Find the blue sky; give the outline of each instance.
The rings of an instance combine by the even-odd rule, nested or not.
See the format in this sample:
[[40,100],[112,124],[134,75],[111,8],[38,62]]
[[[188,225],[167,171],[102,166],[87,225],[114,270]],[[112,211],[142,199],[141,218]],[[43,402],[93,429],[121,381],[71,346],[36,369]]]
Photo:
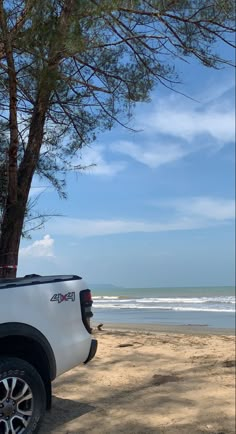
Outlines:
[[[207,69],[193,61],[188,65],[183,63],[176,65],[183,83],[177,90],[191,96],[194,101],[160,86],[151,94],[151,103],[143,103],[136,106],[131,126],[139,131],[135,133],[118,126],[108,133],[100,134],[95,143],[83,150],[77,161],[84,164],[97,163],[96,167],[80,173],[68,175],[68,201],[62,201],[50,187],[40,197],[40,210],[64,215],[50,220],[42,230],[32,233],[32,240],[22,240],[19,261],[19,275],[31,273],[48,274],[79,274],[91,283],[110,283],[129,287],[234,285],[235,227],[235,82],[233,69],[227,68],[218,71]],[[31,195],[35,195],[44,189],[45,183],[41,184],[35,178]]]

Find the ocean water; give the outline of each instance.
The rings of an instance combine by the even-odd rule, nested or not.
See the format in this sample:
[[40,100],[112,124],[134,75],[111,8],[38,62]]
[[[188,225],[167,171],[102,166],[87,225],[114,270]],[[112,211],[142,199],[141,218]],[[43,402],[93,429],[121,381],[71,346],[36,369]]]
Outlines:
[[122,323],[139,323],[167,325],[199,325],[217,328],[235,328],[235,287],[229,287],[167,288],[128,288],[106,287],[102,288],[91,287],[93,295],[94,305],[93,303],[94,319],[97,322]]

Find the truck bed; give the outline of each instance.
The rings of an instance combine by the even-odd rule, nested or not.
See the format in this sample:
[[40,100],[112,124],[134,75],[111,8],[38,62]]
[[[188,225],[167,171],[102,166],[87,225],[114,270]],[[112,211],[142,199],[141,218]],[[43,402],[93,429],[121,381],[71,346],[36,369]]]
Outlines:
[[13,287],[17,287],[31,285],[35,285],[42,284],[59,282],[75,280],[79,280],[83,279],[79,276],[75,275],[58,275],[42,276],[34,274],[33,275],[29,275],[22,277],[18,277],[14,279],[0,279],[0,290]]

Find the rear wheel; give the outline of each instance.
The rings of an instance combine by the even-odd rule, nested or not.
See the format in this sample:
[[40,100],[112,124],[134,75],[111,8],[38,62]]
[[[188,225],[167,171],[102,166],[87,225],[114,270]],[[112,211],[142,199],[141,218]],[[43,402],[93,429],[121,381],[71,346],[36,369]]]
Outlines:
[[18,358],[2,357],[0,363],[0,434],[26,434],[37,433],[46,407],[46,394],[44,385],[41,377],[35,368],[27,362]]

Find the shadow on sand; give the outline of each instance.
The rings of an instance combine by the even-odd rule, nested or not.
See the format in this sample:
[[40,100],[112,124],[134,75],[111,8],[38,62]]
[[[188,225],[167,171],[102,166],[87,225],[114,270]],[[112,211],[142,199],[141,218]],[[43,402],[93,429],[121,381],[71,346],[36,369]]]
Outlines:
[[[40,432],[40,434],[48,434],[52,432],[61,432],[60,427],[67,423],[88,413],[93,411],[97,408],[89,404],[53,396],[52,407],[51,411],[47,412],[42,425]],[[66,434],[64,430],[63,433]]]

